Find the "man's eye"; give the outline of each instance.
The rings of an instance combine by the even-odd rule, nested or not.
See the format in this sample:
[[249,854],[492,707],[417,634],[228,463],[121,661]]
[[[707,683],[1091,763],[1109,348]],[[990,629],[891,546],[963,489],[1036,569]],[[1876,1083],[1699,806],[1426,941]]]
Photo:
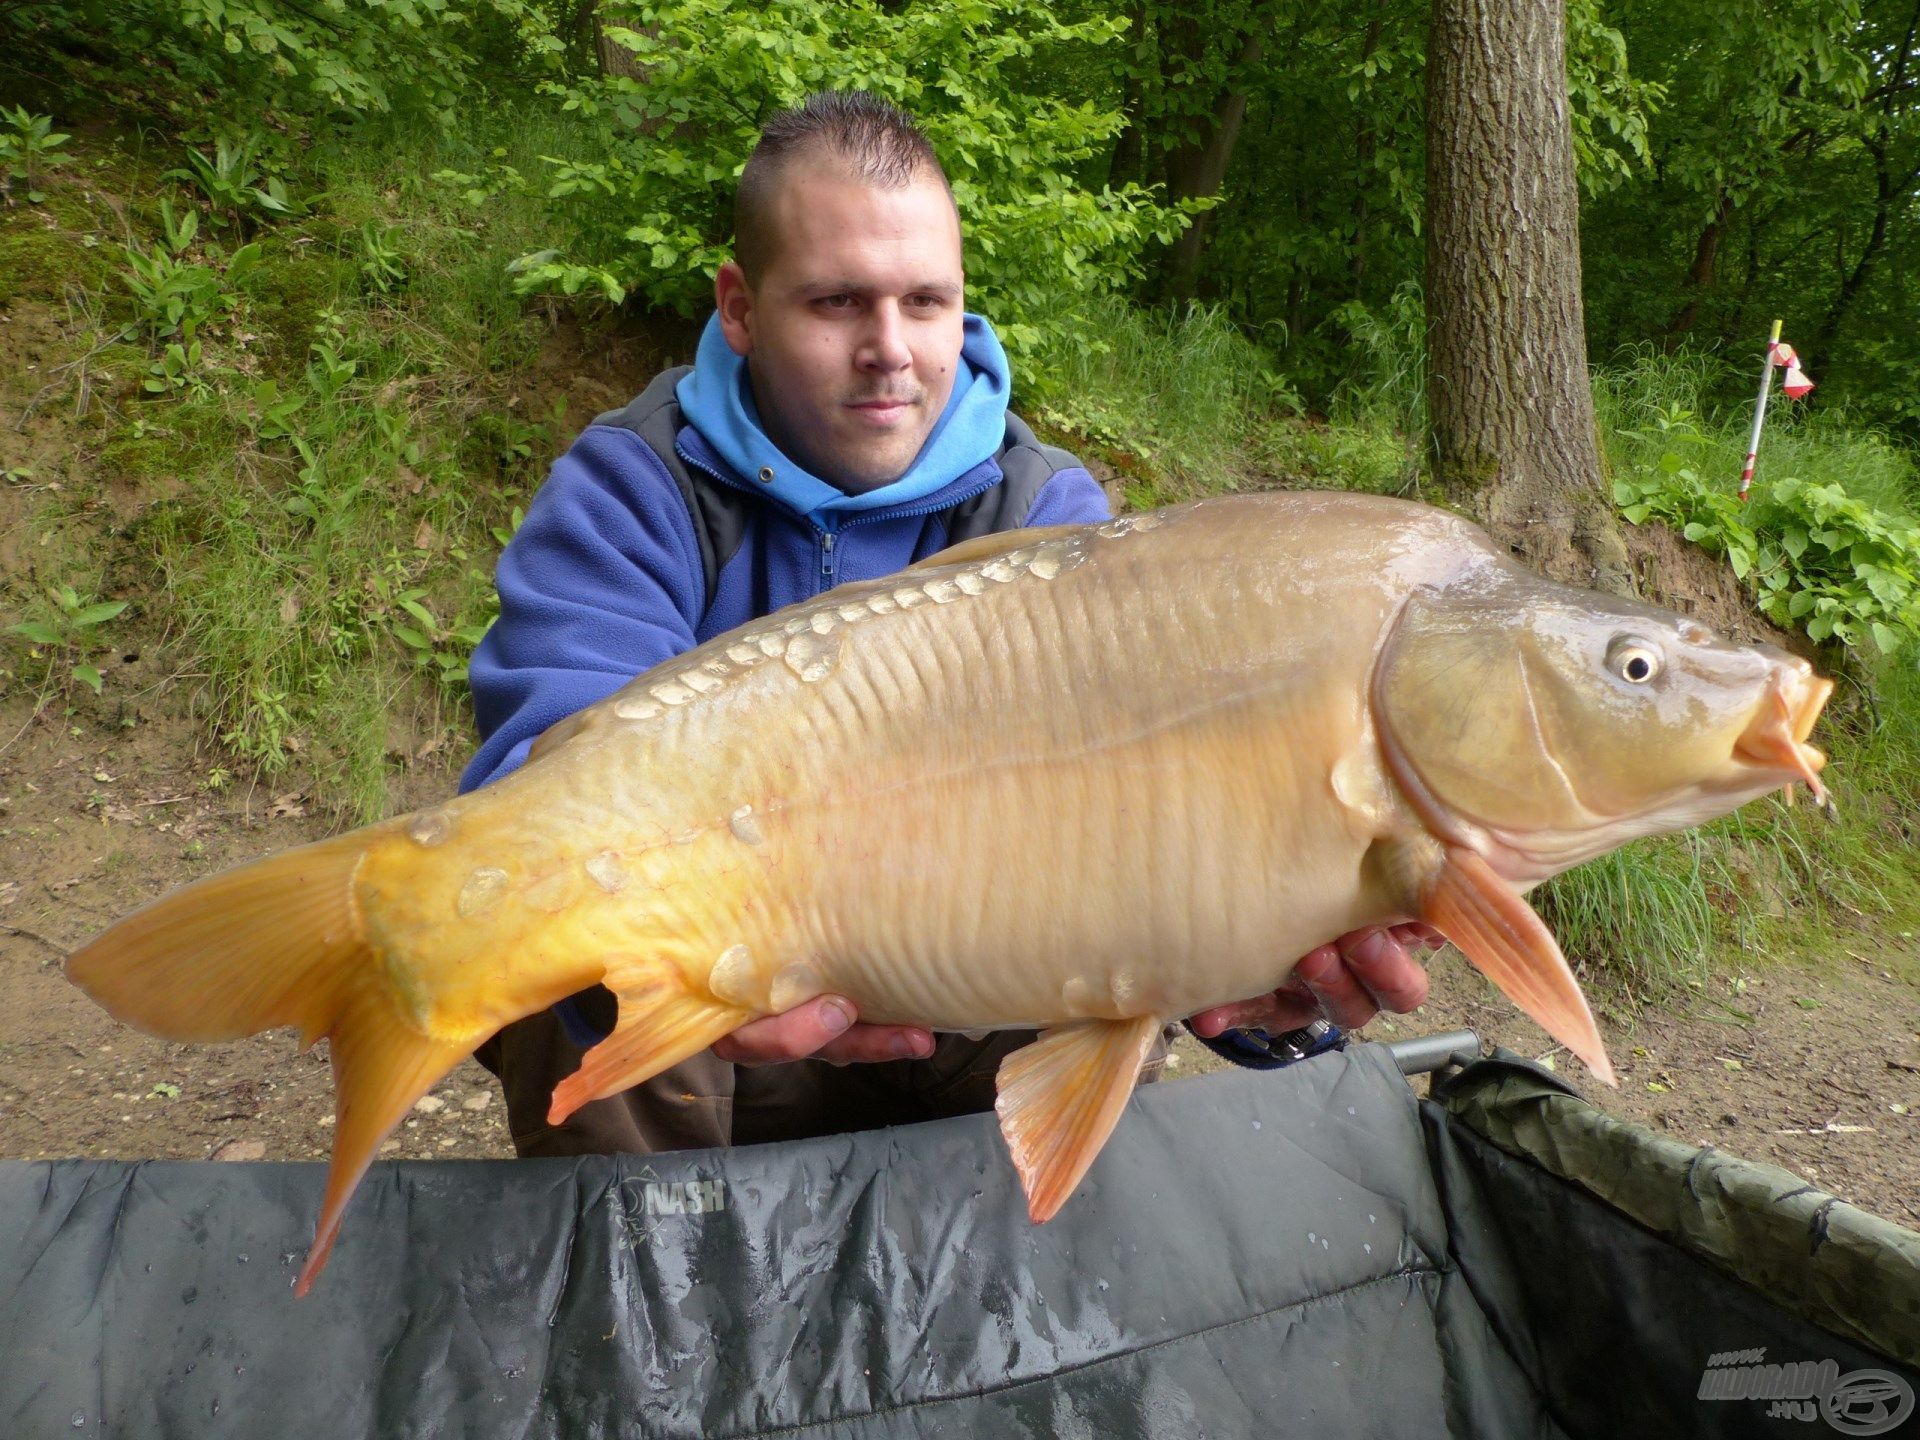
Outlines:
[[925,311],[929,311],[939,309],[943,303],[941,297],[933,295],[917,295],[909,297],[908,305],[913,308]]
[[824,308],[839,310],[847,309],[854,303],[852,296],[844,294],[822,296],[817,303]]

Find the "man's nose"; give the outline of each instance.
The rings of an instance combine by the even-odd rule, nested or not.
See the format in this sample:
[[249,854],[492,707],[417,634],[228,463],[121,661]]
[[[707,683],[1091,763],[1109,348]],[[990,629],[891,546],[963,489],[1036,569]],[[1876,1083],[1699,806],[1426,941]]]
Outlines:
[[863,369],[884,373],[893,373],[907,368],[911,362],[911,350],[907,344],[903,317],[898,306],[888,301],[873,307],[868,332],[865,337],[857,360]]

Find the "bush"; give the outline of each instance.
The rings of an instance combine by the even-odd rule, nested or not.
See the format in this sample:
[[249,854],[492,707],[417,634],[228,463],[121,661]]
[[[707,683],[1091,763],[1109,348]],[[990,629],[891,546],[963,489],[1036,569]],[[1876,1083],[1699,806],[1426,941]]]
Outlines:
[[1061,336],[1081,302],[1117,292],[1139,273],[1143,248],[1178,234],[1186,214],[1137,186],[1090,188],[1078,176],[1121,126],[1118,112],[1049,95],[1030,79],[1119,37],[1126,25],[1110,18],[1064,23],[1036,0],[989,7],[974,0],[928,0],[903,8],[865,0],[830,7],[795,0],[676,0],[627,13],[645,28],[610,27],[608,37],[626,50],[638,75],[608,75],[555,88],[599,130],[582,158],[548,157],[550,197],[566,243],[521,257],[514,265],[524,289],[597,293],[617,303],[631,293],[691,316],[711,303],[712,276],[730,252],[734,183],[768,115],[821,89],[860,88],[893,100],[919,119],[946,166],[966,230],[973,304],[989,313],[1015,358],[1033,355],[1049,335]]

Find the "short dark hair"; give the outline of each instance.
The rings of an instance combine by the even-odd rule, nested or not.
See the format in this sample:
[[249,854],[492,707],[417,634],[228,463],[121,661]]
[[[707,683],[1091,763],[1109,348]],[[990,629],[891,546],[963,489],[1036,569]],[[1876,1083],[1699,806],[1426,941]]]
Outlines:
[[740,177],[735,198],[735,256],[750,284],[756,284],[775,252],[777,237],[771,233],[773,200],[781,177],[795,160],[822,151],[842,162],[857,179],[879,188],[898,189],[930,174],[951,194],[950,184],[930,141],[910,115],[888,101],[865,91],[824,91],[810,94],[800,105],[776,112],[766,123]]

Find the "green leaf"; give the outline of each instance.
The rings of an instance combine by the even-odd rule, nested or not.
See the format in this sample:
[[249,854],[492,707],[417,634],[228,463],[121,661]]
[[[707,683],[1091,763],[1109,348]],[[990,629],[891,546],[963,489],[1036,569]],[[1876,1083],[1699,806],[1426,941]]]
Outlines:
[[1699,522],[1690,522],[1684,527],[1683,534],[1687,540],[1698,543],[1706,538],[1711,532],[1708,526]]
[[1880,622],[1872,622],[1871,632],[1875,642],[1883,655],[1893,655],[1901,644],[1901,637],[1898,631]]
[[75,679],[88,686],[97,694],[102,692],[103,678],[100,672],[91,665],[79,664],[73,667],[72,674]]
[[78,611],[70,617],[73,624],[80,627],[92,627],[117,616],[125,610],[130,602],[113,601],[96,603]]
[[8,628],[11,633],[19,634],[36,644],[47,645],[58,645],[62,643],[62,635],[51,626],[43,622],[20,622]]

